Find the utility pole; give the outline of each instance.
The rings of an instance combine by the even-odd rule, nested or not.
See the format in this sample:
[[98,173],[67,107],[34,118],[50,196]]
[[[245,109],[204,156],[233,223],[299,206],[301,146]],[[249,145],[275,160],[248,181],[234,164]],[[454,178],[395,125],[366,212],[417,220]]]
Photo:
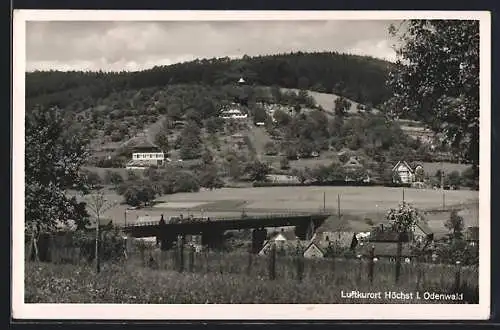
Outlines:
[[402,191],[402,200],[404,204],[405,201],[405,190],[403,186]]
[[325,213],[326,209],[326,192],[324,192],[323,195],[323,210]]
[[338,218],[340,222],[341,217],[340,202],[340,194],[338,194]]
[[443,163],[441,160],[441,181],[442,199],[442,203],[443,211],[445,208],[445,200],[444,183],[444,174]]

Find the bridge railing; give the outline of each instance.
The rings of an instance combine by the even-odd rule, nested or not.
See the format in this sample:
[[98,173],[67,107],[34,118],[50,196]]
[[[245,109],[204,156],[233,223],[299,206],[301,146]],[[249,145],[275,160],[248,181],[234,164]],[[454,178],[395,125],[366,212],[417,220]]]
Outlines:
[[[327,213],[317,212],[319,213],[297,212],[291,212],[289,213],[281,213],[261,215],[248,215],[237,217],[218,217],[210,218],[210,220],[206,218],[202,218],[184,219],[178,222],[166,222],[166,224],[195,224],[211,222],[222,222],[226,221],[247,220],[277,219],[296,217],[317,216],[322,215],[320,216],[328,215]],[[136,222],[125,225],[119,227],[126,228],[135,227],[154,226],[159,225],[159,219],[158,221]]]

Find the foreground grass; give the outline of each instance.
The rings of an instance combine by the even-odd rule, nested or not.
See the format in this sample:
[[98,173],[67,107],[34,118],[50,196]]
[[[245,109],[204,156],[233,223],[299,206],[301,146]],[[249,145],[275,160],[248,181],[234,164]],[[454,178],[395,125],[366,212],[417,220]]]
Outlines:
[[[116,264],[104,264],[101,273],[96,275],[93,268],[88,265],[62,265],[43,263],[32,263],[26,262],[25,303],[108,303],[167,304],[254,303],[264,303],[287,304],[293,303],[314,304],[359,303],[431,303],[436,301],[409,299],[405,300],[395,299],[352,299],[342,298],[341,293],[355,291],[368,292],[387,291],[406,292],[427,291],[439,293],[453,291],[448,283],[420,283],[404,281],[397,285],[385,276],[377,276],[373,284],[368,281],[360,281],[356,274],[338,270],[335,279],[330,276],[306,276],[302,282],[279,275],[275,281],[269,280],[265,274],[225,273],[214,269],[210,272],[188,272],[180,273],[162,268],[157,270],[141,267],[138,263]],[[470,303],[476,291],[466,287],[463,291]],[[461,301],[455,303],[465,303]]]

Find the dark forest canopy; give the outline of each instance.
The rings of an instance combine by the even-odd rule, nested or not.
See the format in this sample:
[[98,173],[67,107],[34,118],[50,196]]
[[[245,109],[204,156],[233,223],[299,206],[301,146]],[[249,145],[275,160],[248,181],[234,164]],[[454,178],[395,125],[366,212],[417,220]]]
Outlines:
[[136,90],[144,88],[164,86],[171,84],[194,84],[223,85],[235,83],[239,77],[244,77],[247,83],[254,85],[276,85],[288,88],[298,88],[342,95],[360,103],[378,106],[391,97],[385,85],[392,63],[370,57],[341,54],[333,52],[309,53],[296,52],[296,53],[269,55],[253,57],[244,56],[239,59],[222,58],[202,59],[166,66],[159,66],[143,71],[130,72],[34,71],[26,74],[26,96],[28,109],[36,104],[64,108],[73,103],[81,103],[83,108],[97,99],[103,98],[114,92],[125,90]]

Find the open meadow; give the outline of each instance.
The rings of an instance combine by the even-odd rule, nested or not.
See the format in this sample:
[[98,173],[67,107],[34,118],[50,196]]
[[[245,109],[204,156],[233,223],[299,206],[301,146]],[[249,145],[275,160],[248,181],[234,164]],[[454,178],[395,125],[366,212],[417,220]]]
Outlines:
[[[375,223],[383,222],[386,212],[391,208],[396,208],[403,199],[403,188],[377,187],[261,187],[257,188],[224,188],[212,190],[204,190],[194,193],[180,193],[158,197],[154,207],[132,210],[127,210],[127,206],[122,203],[123,198],[111,190],[107,192],[107,199],[116,202],[116,206],[105,212],[103,218],[111,219],[115,224],[133,223],[140,217],[148,216],[159,220],[162,213],[165,217],[184,215],[219,217],[229,217],[240,216],[243,211],[250,215],[302,212],[328,212],[333,215],[323,225],[325,230],[347,230],[362,231],[369,230],[370,226],[366,222],[367,217]],[[456,208],[464,218],[464,226],[477,226],[479,222],[478,191],[460,190],[449,190],[415,189],[405,188],[403,200],[424,211],[434,211],[428,213],[429,226],[438,233],[443,231],[445,222],[449,217],[450,209]],[[340,220],[338,216],[338,203],[340,199]],[[443,192],[444,194],[444,212],[443,209]]]

